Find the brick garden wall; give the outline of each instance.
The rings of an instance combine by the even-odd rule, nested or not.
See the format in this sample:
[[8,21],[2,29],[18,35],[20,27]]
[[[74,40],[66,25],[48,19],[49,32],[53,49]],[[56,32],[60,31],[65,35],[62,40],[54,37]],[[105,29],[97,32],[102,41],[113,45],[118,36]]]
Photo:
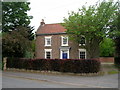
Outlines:
[[98,59],[102,62],[107,62],[114,63],[114,57],[101,57]]

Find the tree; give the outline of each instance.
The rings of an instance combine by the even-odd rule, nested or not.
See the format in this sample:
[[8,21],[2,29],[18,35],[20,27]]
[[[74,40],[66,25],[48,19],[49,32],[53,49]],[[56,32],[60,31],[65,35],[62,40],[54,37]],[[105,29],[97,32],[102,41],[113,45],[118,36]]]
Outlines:
[[109,38],[104,38],[104,39],[100,44],[100,56],[103,57],[113,57],[115,53],[115,44],[113,40]]
[[87,49],[88,53],[88,58],[98,58],[99,56],[99,46],[101,42],[106,36],[107,35],[109,34],[110,30],[109,28],[112,23],[116,18],[116,14],[118,11],[117,12],[118,5],[117,1],[116,3],[103,1],[103,2],[97,4],[92,6],[89,6],[88,8],[84,6],[80,9],[79,10],[78,12],[73,12],[69,13],[69,17],[64,19],[64,21],[63,26],[67,29],[66,33],[67,32],[71,39],[78,42],[80,40],[81,36],[84,36],[86,40],[86,43],[85,48]]
[[117,28],[118,31],[117,36],[116,34],[114,41],[115,39],[116,51],[116,57],[120,57],[120,12],[118,15],[116,28]]
[[[110,37],[114,40],[116,48],[115,49],[115,53],[116,51],[115,56],[116,57],[120,57],[120,7],[118,7],[118,11],[116,21],[115,19],[113,23],[110,27],[110,30],[114,32],[112,33],[110,33]],[[120,6],[120,2],[118,0],[118,6]]]
[[29,37],[27,37],[31,39],[30,40],[34,38],[34,36],[32,32],[34,30],[33,27],[29,26],[30,22],[30,19],[34,18],[32,16],[28,16],[27,13],[27,11],[31,10],[30,9],[29,4],[31,3],[27,2],[2,2],[2,7],[3,5],[2,10],[3,8],[2,15],[2,29],[3,27],[2,31],[4,32],[8,32],[14,30],[15,30],[16,27],[21,26],[29,28],[29,32],[28,30],[29,34]]
[[3,55],[1,56],[6,57],[25,57],[26,52],[32,52],[31,47],[31,43],[34,38],[34,34],[31,32],[35,29],[33,27],[29,26],[30,22],[30,19],[32,19],[32,16],[28,16],[26,12],[30,10],[29,4],[31,3],[27,2],[2,2],[2,25],[3,29],[2,30],[3,36],[2,40],[3,40],[2,46],[3,48],[2,53]]
[[2,48],[3,46],[2,55],[4,57],[24,57],[26,52],[26,51],[30,51],[28,52],[33,51],[31,49],[32,45],[31,47],[31,41],[27,38],[28,32],[27,33],[28,29],[28,28],[20,26],[15,29],[17,30],[15,30],[10,33],[3,33],[2,43],[3,41]]
[[0,0],[0,34],[2,30],[2,4]]

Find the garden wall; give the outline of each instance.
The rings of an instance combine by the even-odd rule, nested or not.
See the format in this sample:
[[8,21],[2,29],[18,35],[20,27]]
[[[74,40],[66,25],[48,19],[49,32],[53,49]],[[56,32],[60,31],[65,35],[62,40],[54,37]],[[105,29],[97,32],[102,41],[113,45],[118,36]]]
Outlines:
[[105,62],[114,63],[114,57],[101,57],[99,58],[100,62]]

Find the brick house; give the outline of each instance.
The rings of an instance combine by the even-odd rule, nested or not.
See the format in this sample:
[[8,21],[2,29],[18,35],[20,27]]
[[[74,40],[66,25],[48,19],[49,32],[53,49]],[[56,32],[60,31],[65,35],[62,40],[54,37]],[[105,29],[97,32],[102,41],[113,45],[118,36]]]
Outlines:
[[83,59],[87,58],[87,54],[86,49],[85,49],[81,47],[85,45],[85,40],[83,37],[82,42],[80,40],[80,43],[74,42],[75,41],[70,41],[68,36],[67,35],[65,31],[67,30],[60,24],[45,24],[43,19],[36,33],[36,58],[55,59]]

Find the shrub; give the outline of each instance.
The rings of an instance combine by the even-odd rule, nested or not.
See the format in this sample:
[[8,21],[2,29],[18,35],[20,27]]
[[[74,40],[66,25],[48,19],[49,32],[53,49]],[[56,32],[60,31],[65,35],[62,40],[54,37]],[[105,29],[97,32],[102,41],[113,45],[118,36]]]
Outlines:
[[7,61],[7,68],[12,68],[27,69],[38,70],[43,71],[41,70],[50,71],[54,71],[65,72],[80,73],[96,73],[100,71],[100,66],[101,66],[99,61],[98,60],[90,59],[83,60],[77,59],[29,59],[21,58],[23,59],[19,58],[8,58]]
[[120,70],[120,57],[115,57],[114,59],[114,63],[116,67]]

